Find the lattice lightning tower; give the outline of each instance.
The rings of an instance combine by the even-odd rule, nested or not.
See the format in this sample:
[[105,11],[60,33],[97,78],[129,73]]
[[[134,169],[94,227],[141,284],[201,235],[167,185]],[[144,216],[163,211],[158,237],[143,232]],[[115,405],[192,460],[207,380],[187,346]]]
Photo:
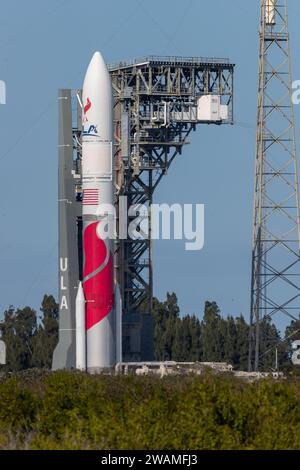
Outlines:
[[260,346],[262,339],[261,323],[266,316],[278,320],[283,317],[295,319],[299,318],[300,303],[299,210],[298,183],[293,106],[287,9],[287,0],[260,0],[261,12],[259,38],[260,36],[256,153],[254,199],[252,265],[249,356],[249,370],[258,370],[260,366]]

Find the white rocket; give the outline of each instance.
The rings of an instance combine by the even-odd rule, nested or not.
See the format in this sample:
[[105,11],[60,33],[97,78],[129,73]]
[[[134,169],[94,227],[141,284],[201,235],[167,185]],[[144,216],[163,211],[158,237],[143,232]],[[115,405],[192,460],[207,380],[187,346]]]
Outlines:
[[82,206],[83,228],[83,270],[82,289],[80,283],[76,301],[76,367],[94,373],[113,367],[116,363],[121,361],[121,319],[120,296],[115,294],[114,269],[114,240],[104,235],[109,227],[111,235],[111,213],[109,208],[114,206],[113,144],[113,109],[111,80],[105,63],[101,54],[96,51],[87,70],[83,86],[82,101],[83,132],[82,137],[82,183],[83,195]]

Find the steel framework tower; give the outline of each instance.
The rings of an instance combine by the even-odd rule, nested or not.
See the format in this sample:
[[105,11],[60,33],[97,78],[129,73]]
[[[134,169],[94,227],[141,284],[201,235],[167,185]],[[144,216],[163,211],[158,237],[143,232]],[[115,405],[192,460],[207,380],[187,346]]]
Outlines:
[[265,317],[288,317],[297,320],[300,309],[299,216],[298,181],[293,107],[287,8],[287,0],[260,0],[260,32],[257,126],[254,198],[252,264],[249,353],[249,370],[258,370],[260,366],[261,323]]
[[[151,56],[127,62],[119,63],[109,66],[111,75],[115,99],[115,148],[116,178],[118,194],[126,197],[129,205],[142,204],[150,208],[155,190],[177,155],[180,155],[189,135],[200,124],[212,124],[211,121],[199,121],[196,110],[199,97],[206,95],[219,95],[224,105],[228,107],[228,117],[213,124],[233,124],[233,77],[234,65],[227,59],[188,57],[157,57]],[[152,246],[151,240],[144,239],[136,240],[119,240],[117,255],[117,272],[121,293],[123,309],[123,357],[125,361],[140,360],[142,358],[153,359],[149,353],[154,344],[151,332],[153,289]],[[150,228],[151,232],[151,219],[149,219]]]

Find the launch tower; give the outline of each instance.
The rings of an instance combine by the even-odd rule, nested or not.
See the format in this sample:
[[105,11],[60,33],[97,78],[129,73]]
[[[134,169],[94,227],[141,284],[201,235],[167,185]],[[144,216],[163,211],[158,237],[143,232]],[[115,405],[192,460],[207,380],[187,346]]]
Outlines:
[[[112,81],[114,98],[114,157],[117,206],[121,196],[128,196],[128,205],[142,204],[150,208],[155,190],[177,155],[181,154],[191,132],[195,130],[198,124],[233,124],[233,81],[234,65],[227,59],[188,57],[146,57],[141,59],[109,65],[109,69]],[[81,168],[82,111],[81,90],[64,89],[59,91],[58,103],[59,111],[59,266],[60,342],[54,354],[53,369],[75,367],[75,300],[79,279],[82,279],[82,244],[80,235],[82,231],[81,205],[82,201]],[[115,261],[123,308],[123,361],[154,360],[152,308],[153,288],[152,249],[151,240],[118,240]]]

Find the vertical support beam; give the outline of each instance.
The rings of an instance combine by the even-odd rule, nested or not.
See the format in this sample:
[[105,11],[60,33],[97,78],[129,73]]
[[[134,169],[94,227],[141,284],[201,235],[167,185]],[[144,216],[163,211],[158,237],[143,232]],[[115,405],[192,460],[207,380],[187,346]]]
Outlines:
[[59,128],[58,203],[58,208],[59,218],[58,222],[59,232],[59,257],[58,261],[59,271],[59,342],[54,352],[52,369],[75,368],[75,301],[79,278],[77,227],[78,205],[76,201],[74,180],[73,173],[74,169],[73,158],[72,111],[72,101],[71,90],[60,90],[58,98]]

